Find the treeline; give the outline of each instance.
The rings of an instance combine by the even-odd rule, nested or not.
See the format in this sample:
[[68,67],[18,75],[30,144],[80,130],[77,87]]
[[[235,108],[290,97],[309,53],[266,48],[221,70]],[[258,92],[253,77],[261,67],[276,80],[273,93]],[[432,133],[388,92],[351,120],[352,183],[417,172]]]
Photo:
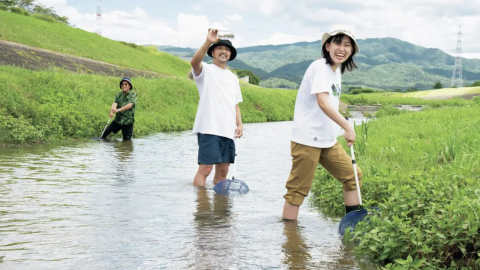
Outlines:
[[38,19],[51,22],[58,22],[63,23],[69,25],[68,18],[64,16],[57,15],[53,7],[47,7],[41,4],[37,4],[35,0],[0,0],[0,10],[8,11],[19,14],[27,16],[32,16]]
[[361,86],[349,86],[344,93],[347,94],[351,94],[353,95],[371,93],[384,92],[386,91],[382,89],[366,88],[365,88]]
[[[433,85],[433,89],[440,89],[445,88],[442,84],[442,83],[438,81],[438,82]],[[476,87],[480,86],[480,81],[475,81],[473,84],[469,85],[465,85],[464,87]],[[454,88],[456,88],[456,86],[451,87]]]
[[249,77],[249,83],[258,86],[260,82],[261,78],[252,72],[253,71],[243,69],[239,69],[237,70],[233,70],[234,74],[235,72],[239,78],[241,78],[247,76]]

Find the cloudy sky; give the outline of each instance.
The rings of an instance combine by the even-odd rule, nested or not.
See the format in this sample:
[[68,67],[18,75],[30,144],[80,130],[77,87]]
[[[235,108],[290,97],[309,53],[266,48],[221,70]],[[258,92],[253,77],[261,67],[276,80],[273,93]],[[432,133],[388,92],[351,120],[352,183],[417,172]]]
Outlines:
[[67,16],[72,25],[93,33],[96,29],[96,16],[97,4],[101,2],[101,27],[102,35],[108,38],[141,44],[167,45],[196,48],[204,42],[209,27],[234,31],[236,36],[233,44],[238,47],[271,44],[280,44],[319,40],[324,32],[332,30],[336,25],[346,25],[353,29],[358,39],[389,37],[397,38],[418,45],[431,48],[438,48],[450,54],[455,54],[459,25],[462,25],[462,57],[480,59],[480,0],[401,0],[397,1],[379,0],[238,0],[142,0],[131,1],[119,0],[44,0],[36,1],[48,7],[53,7],[59,15]]

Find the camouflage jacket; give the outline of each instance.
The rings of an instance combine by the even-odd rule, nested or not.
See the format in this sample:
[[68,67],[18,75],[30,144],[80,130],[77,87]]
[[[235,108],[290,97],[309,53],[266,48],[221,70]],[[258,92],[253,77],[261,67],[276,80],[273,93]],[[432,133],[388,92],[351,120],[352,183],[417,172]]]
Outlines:
[[115,98],[115,103],[117,103],[117,109],[121,108],[130,103],[133,103],[133,105],[130,109],[117,113],[115,119],[113,120],[121,125],[125,125],[132,124],[135,122],[134,118],[136,103],[137,96],[135,92],[131,91],[130,91],[126,94],[125,95],[122,91],[117,94]]

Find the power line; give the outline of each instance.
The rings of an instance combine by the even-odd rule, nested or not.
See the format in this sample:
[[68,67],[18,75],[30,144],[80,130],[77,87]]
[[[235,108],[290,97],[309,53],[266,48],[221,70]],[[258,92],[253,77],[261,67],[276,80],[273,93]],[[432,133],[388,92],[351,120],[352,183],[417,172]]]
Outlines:
[[457,39],[457,43],[455,60],[453,72],[452,76],[451,87],[456,86],[459,88],[463,87],[462,67],[461,58],[460,56],[462,51],[461,46],[461,39],[462,35],[461,30],[461,25],[460,25]]
[[101,4],[101,0],[97,0],[97,8],[96,25],[96,33],[99,35],[101,35]]

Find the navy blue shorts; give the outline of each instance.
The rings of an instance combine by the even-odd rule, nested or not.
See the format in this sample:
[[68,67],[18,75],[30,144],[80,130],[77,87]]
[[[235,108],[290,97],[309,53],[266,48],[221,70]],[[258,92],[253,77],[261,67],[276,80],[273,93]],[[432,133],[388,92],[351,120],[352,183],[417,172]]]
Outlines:
[[197,135],[199,148],[198,157],[198,164],[209,165],[217,164],[222,163],[234,163],[235,157],[235,144],[233,140],[228,138],[215,135],[198,133]]

